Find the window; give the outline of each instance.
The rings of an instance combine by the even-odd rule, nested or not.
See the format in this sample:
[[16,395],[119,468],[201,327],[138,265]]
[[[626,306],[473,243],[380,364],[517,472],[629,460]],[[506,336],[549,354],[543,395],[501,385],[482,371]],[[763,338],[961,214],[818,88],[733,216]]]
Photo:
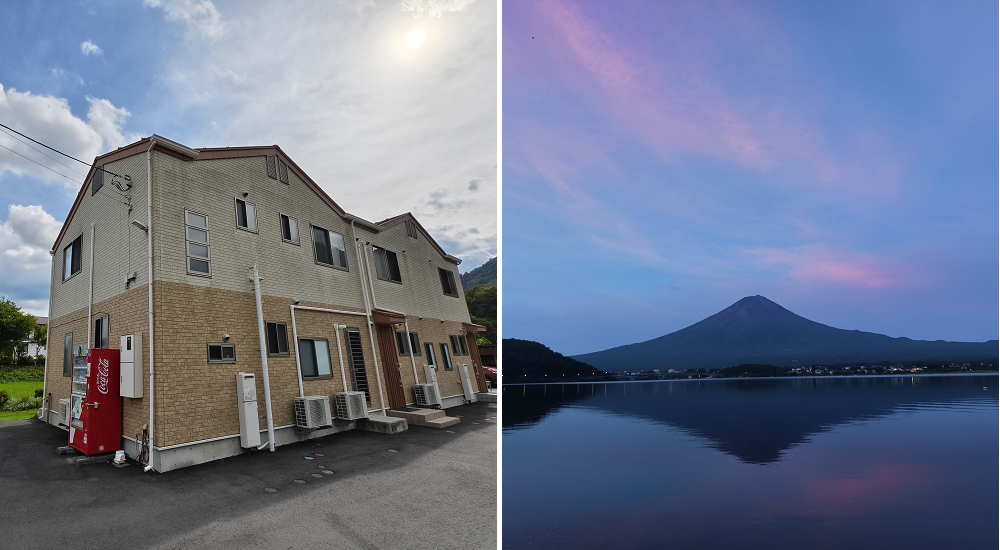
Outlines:
[[81,271],[82,267],[82,234],[71,243],[64,248],[64,281],[70,278]]
[[108,317],[106,315],[95,320],[94,331],[94,348],[103,349],[108,349],[108,336],[109,332],[108,328]]
[[91,183],[92,195],[96,194],[103,185],[103,165],[95,167],[95,171],[92,177]]
[[346,249],[342,235],[337,234],[316,226],[312,226],[312,231],[315,259],[316,263],[338,268],[343,269],[348,269]]
[[427,357],[428,364],[433,367],[437,371],[437,367],[436,363],[433,344],[428,343],[424,345]]
[[398,351],[401,356],[409,354],[409,343],[406,337],[406,332],[396,332],[395,334],[397,342]]
[[283,241],[295,244],[299,244],[299,238],[297,222],[294,218],[281,214],[280,217],[282,236]]
[[373,251],[378,279],[392,282],[401,283],[401,277],[398,266],[397,257],[395,253],[373,245]]
[[276,156],[267,155],[266,158],[266,168],[268,177],[272,179],[277,179],[276,162]]
[[208,352],[208,363],[236,363],[235,354],[235,344],[207,344]]
[[439,274],[444,294],[449,296],[458,297],[458,291],[453,271],[439,268]]
[[456,338],[458,338],[462,352],[462,355],[470,355],[469,352],[467,345],[466,338],[463,336],[459,336]]
[[404,222],[407,234],[412,238],[417,239],[418,235],[416,225],[412,220],[406,220]]
[[245,201],[237,198],[235,199],[236,207],[236,212],[237,226],[242,229],[255,232],[257,231],[256,208],[254,204]]
[[453,370],[451,359],[449,352],[448,346],[445,344],[440,344],[440,346],[442,357],[442,361],[447,372]]
[[268,354],[272,356],[288,356],[289,354],[287,335],[287,327],[286,323],[271,322],[267,322],[266,326],[267,346]]
[[315,339],[299,338],[299,344],[300,362],[303,378],[319,379],[320,378],[332,378],[331,362],[329,350],[328,340],[324,339]]
[[421,355],[419,338],[417,333],[413,332],[410,332],[409,335],[410,342],[414,355],[419,356]]
[[193,212],[185,211],[186,235],[187,273],[195,275],[210,276],[210,255],[207,216]]
[[459,337],[452,335],[449,337],[451,346],[451,350],[453,355],[461,355],[461,350],[459,342],[458,344]]
[[68,332],[65,336],[63,366],[63,377],[69,377],[72,375],[73,353],[73,334]]

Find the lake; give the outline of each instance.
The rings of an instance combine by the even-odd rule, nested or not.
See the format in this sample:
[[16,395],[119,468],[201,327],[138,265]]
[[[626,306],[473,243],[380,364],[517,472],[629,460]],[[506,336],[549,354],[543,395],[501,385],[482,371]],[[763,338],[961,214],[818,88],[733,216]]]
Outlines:
[[998,548],[999,429],[997,375],[913,376],[734,379],[503,386],[502,417],[502,548],[889,549]]

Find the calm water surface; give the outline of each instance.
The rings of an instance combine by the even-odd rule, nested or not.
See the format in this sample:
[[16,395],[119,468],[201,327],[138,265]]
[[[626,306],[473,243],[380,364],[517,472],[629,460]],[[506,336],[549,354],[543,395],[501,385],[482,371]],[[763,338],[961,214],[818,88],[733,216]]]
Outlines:
[[727,380],[503,386],[503,548],[524,548],[889,549],[998,548],[998,447],[998,379],[997,375],[936,376]]

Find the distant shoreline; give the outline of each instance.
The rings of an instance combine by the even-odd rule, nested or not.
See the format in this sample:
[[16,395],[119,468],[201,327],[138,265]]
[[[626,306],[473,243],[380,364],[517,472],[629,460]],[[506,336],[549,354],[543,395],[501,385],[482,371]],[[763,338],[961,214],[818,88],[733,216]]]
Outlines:
[[869,378],[897,378],[971,376],[1000,376],[1000,371],[987,371],[983,372],[931,373],[895,374],[865,375],[777,376],[755,377],[714,377],[690,378],[631,380],[605,380],[583,381],[547,382],[520,382],[504,383],[500,386],[553,385],[582,384],[615,384],[638,383],[681,382],[725,381],[744,380],[781,380],[804,379],[836,379]]

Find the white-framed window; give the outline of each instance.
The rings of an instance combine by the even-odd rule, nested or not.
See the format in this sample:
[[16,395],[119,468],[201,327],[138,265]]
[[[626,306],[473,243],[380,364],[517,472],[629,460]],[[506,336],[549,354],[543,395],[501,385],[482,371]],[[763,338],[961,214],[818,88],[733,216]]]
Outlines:
[[373,253],[376,266],[376,271],[378,279],[402,284],[401,283],[401,277],[396,254],[381,247],[373,246]]
[[309,379],[332,378],[332,371],[328,339],[299,338],[299,346],[300,362],[303,379]]
[[94,348],[101,349],[108,349],[109,335],[108,315],[105,315],[94,320]]
[[443,292],[446,295],[454,297],[458,297],[459,295],[453,271],[440,268],[438,270]]
[[429,343],[425,343],[425,350],[428,364],[436,370],[438,369],[436,362],[435,354],[433,344]]
[[440,344],[441,353],[442,357],[442,362],[446,371],[450,371],[454,369],[453,368],[451,359],[451,355],[447,344]]
[[220,343],[214,344],[210,343],[207,344],[208,356],[208,363],[236,363],[235,352],[235,344],[230,344]]
[[210,262],[210,248],[207,215],[185,210],[186,254],[187,273],[192,275],[207,276],[211,275]]
[[287,327],[286,323],[280,322],[266,322],[267,351],[270,356],[290,356],[287,335]]
[[63,281],[68,280],[82,270],[82,234],[64,248],[64,268]]
[[319,264],[345,270],[348,270],[348,266],[346,249],[343,237],[339,234],[331,232],[318,226],[312,226],[312,233],[315,262]]
[[298,245],[299,243],[299,236],[297,220],[286,215],[280,213],[280,219],[282,238],[283,241]]
[[254,204],[235,197],[235,208],[237,227],[248,231],[257,232],[257,223],[256,208]]

